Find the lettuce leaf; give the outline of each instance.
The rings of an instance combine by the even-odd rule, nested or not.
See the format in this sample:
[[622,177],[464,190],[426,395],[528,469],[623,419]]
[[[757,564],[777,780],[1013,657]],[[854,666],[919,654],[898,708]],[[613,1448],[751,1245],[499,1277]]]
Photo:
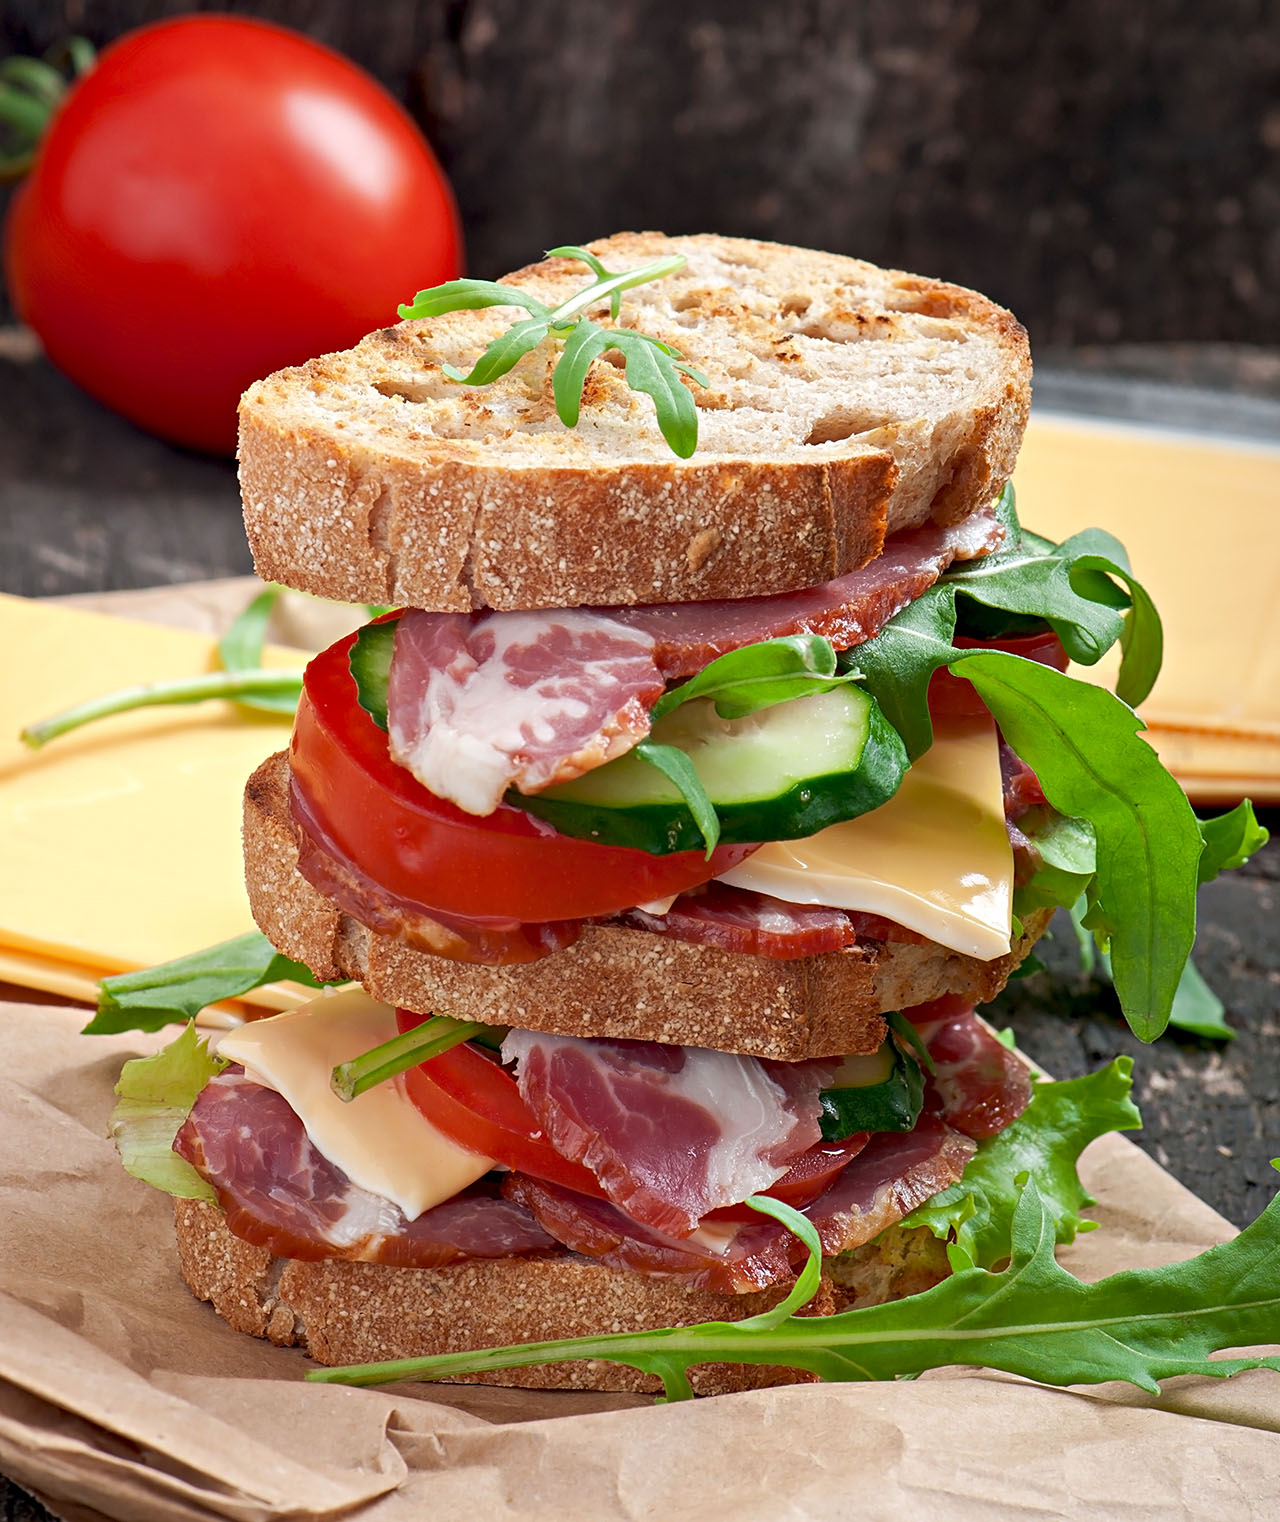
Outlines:
[[1094,1229],[1097,1223],[1082,1218],[1078,1212],[1095,1202],[1078,1179],[1077,1162],[1087,1143],[1108,1132],[1141,1128],[1141,1116],[1131,1097],[1132,1059],[1124,1055],[1098,1071],[1076,1079],[1037,1083],[1028,1110],[1006,1130],[982,1142],[961,1181],[926,1202],[902,1222],[903,1228],[927,1227],[936,1238],[953,1241],[952,1266],[991,1268],[1011,1255],[1010,1230],[1014,1209],[1027,1177],[1034,1180],[1059,1242],[1070,1242],[1080,1232]]
[[210,1053],[207,1041],[198,1037],[192,1021],[179,1036],[154,1056],[126,1061],[115,1090],[119,1100],[110,1119],[109,1133],[119,1151],[125,1172],[171,1195],[217,1202],[213,1190],[190,1164],[171,1150],[174,1138],[206,1082],[228,1065]]

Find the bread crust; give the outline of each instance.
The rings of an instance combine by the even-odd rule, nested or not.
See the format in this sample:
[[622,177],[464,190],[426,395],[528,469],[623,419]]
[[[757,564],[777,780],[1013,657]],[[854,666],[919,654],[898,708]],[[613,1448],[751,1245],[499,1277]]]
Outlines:
[[870,942],[836,953],[786,960],[739,954],[623,926],[587,924],[576,944],[535,962],[508,967],[479,966],[429,955],[357,923],[306,881],[298,871],[298,838],[288,805],[288,757],[283,751],[268,759],[249,779],[244,798],[244,840],[247,889],[255,920],[274,945],[325,981],[356,979],[373,997],[398,1006],[498,1024],[579,1036],[631,1038],[700,1046],[782,1060],[874,1052],[885,1037],[882,1013],[954,993],[981,1003],[993,999],[1048,925],[1049,910],[1027,917],[1024,934],[1008,955],[985,963],[933,943]]
[[[183,1278],[197,1299],[207,1300],[234,1329],[285,1346],[302,1346],[318,1363],[337,1365],[464,1351],[519,1342],[639,1330],[711,1320],[740,1320],[778,1303],[790,1286],[744,1295],[722,1295],[607,1267],[563,1250],[545,1257],[469,1260],[430,1271],[332,1259],[310,1262],[281,1259],[233,1235],[217,1207],[202,1200],[174,1200],[178,1263]],[[926,1230],[893,1227],[865,1246],[827,1261],[824,1282],[808,1313],[826,1314],[860,1304],[876,1304],[928,1288],[948,1273],[944,1250]],[[593,1360],[465,1376],[459,1381],[541,1389],[656,1392],[661,1381],[630,1369]],[[706,1364],[690,1372],[697,1393],[713,1394],[812,1379],[800,1371],[735,1364]]]
[[[650,401],[630,390],[618,368],[600,361],[589,372],[579,428],[567,431],[555,417],[549,389],[554,357],[544,344],[489,387],[471,389],[445,380],[440,364],[469,365],[512,318],[512,308],[460,312],[373,332],[355,348],[276,373],[248,389],[240,406],[240,467],[246,526],[259,575],[321,596],[444,610],[529,608],[697,600],[792,590],[852,571],[878,554],[885,535],[927,520],[955,523],[992,499],[1011,473],[1030,404],[1030,358],[1025,332],[1009,313],[971,290],[838,256],[741,239],[627,232],[591,245],[611,268],[628,268],[673,251],[686,255],[684,271],[626,294],[623,323],[677,346],[712,384],[691,388],[700,411],[700,448],[689,461],[675,458],[657,433]],[[584,284],[583,265],[556,258],[513,273],[506,281],[556,303]]]

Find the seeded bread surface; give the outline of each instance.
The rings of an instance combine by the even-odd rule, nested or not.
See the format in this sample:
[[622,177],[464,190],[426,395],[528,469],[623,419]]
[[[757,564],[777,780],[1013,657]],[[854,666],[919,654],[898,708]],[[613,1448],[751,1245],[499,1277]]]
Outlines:
[[[729,237],[625,233],[590,245],[610,269],[633,268],[675,251],[688,259],[681,272],[624,293],[620,323],[675,345],[711,384],[690,386],[700,415],[699,449],[690,460],[679,460],[660,437],[650,399],[630,390],[620,369],[604,358],[589,371],[578,428],[566,429],[555,414],[550,379],[558,348],[546,342],[489,387],[470,388],[448,380],[440,365],[470,366],[490,341],[524,313],[513,307],[459,312],[379,330],[351,349],[278,372],[248,389],[241,403],[240,464],[246,527],[260,575],[321,596],[447,610],[625,604],[748,596],[812,585],[857,568],[878,554],[885,535],[926,521],[958,522],[993,498],[1012,471],[1030,403],[1030,361],[1025,332],[1010,314],[974,291],[840,256]],[[554,305],[591,280],[583,264],[555,258],[514,273],[506,281]]]
[[[737,1296],[690,1289],[665,1280],[619,1271],[562,1250],[547,1257],[465,1261],[437,1269],[416,1269],[330,1259],[312,1263],[282,1259],[233,1235],[217,1207],[198,1200],[174,1200],[179,1269],[193,1295],[208,1302],[234,1329],[285,1346],[301,1346],[319,1363],[334,1365],[464,1351],[519,1342],[658,1328],[712,1319],[739,1320],[775,1305],[790,1286]],[[891,1226],[864,1247],[824,1260],[824,1282],[811,1308],[813,1315],[882,1302],[929,1288],[948,1273],[944,1251],[928,1231]],[[582,1360],[467,1377],[461,1381],[531,1388],[653,1392],[661,1381],[622,1366]],[[715,1394],[811,1379],[800,1371],[724,1363],[696,1367],[690,1380],[699,1394]]]
[[372,996],[390,1004],[490,1023],[588,1037],[620,1037],[706,1047],[782,1060],[874,1052],[885,1038],[884,1013],[953,993],[983,1004],[996,996],[1047,926],[1050,910],[1030,914],[1010,954],[986,963],[938,945],[870,941],[836,953],[785,960],[730,952],[624,926],[588,924],[575,944],[532,963],[505,967],[474,965],[427,954],[358,923],[311,885],[298,871],[298,839],[288,804],[288,757],[282,752],[268,759],[250,778],[245,791],[244,842],[249,903],[258,925],[277,948],[306,965],[322,980],[359,980]]

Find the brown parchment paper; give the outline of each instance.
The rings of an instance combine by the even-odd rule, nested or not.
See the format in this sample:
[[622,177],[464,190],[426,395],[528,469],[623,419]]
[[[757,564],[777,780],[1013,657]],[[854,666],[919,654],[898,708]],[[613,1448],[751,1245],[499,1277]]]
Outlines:
[[[124,1175],[105,1132],[120,1064],[163,1043],[165,1036],[79,1037],[85,1011],[0,1003],[0,1466],[69,1522],[350,1518],[354,1522],[473,1518],[481,1522],[660,1522],[927,1519],[997,1522],[1125,1518],[1125,1522],[1280,1518],[1280,1379],[1262,1372],[1227,1381],[1175,1380],[1157,1400],[1122,1385],[1063,1392],[1000,1376],[946,1370],[905,1384],[789,1387],[666,1407],[635,1397],[417,1385],[364,1391],[303,1384],[307,1359],[236,1334],[188,1294],[176,1275],[169,1200]],[[1084,1277],[1187,1257],[1232,1234],[1230,1226],[1128,1142],[1112,1136],[1089,1150],[1083,1171],[1102,1227],[1063,1251],[1063,1261]],[[67,600],[104,611],[218,633],[257,589],[251,578]],[[289,598],[271,638],[317,648],[350,628],[350,614],[329,605]]]
[[[1156,1400],[1119,1385],[1084,1392],[1051,1390],[1002,1376],[946,1371],[904,1384],[791,1387],[664,1407],[636,1398],[414,1385],[367,1391],[302,1384],[307,1359],[237,1334],[188,1294],[175,1273],[169,1200],[123,1174],[105,1131],[121,1061],[159,1046],[164,1036],[79,1037],[84,1011],[5,1003],[0,1015],[0,1467],[70,1521],[177,1522],[351,1517],[356,1522],[433,1517],[608,1522],[648,1519],[970,1519],[1260,1519],[1280,1516],[1280,1380],[1263,1372],[1225,1382],[1178,1379]],[[1084,1170],[1103,1227],[1064,1251],[1064,1262],[1084,1277],[1182,1258],[1230,1235],[1230,1227],[1129,1142],[1109,1137],[1089,1150]]]

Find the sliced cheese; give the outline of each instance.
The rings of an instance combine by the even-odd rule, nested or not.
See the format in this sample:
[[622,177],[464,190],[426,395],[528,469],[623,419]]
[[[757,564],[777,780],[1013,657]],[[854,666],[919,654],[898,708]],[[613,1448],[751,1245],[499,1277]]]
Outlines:
[[933,747],[911,767],[894,797],[877,810],[800,840],[768,843],[720,880],[799,904],[819,904],[878,914],[960,953],[987,961],[1009,952],[1014,861],[1005,825],[998,743],[993,722],[983,718],[938,722]]
[[283,1095],[303,1123],[317,1150],[362,1188],[396,1202],[409,1221],[454,1195],[493,1168],[493,1161],[456,1145],[431,1125],[408,1097],[399,1078],[382,1083],[349,1102],[340,1099],[329,1086],[332,1069],[398,1034],[394,1010],[356,989],[322,995],[298,1010],[249,1023],[218,1039],[218,1055],[243,1065],[251,1076]]
[[[214,641],[206,636],[0,595],[0,644],[10,654],[0,669],[0,948],[50,968],[49,987],[57,967],[82,968],[92,977],[144,967],[191,952],[253,928],[244,889],[240,833],[241,800],[248,773],[289,738],[287,717],[271,718],[220,702],[128,712],[66,735],[34,753],[17,739],[20,728],[76,702],[135,683],[190,676],[213,667]],[[266,664],[300,667],[307,658],[298,651],[268,650]]]
[[[1058,541],[1095,524],[1108,529],[1126,546],[1133,568],[1151,594],[1165,621],[1164,665],[1154,690],[1141,707],[1145,720],[1168,727],[1239,733],[1280,741],[1280,558],[1275,553],[1277,504],[1280,500],[1280,448],[1033,412],[1014,476],[1021,517],[1027,526]],[[1073,670],[1082,679],[1113,686],[1120,653],[1114,650],[1096,667]],[[1182,753],[1172,761],[1175,773],[1196,791]],[[1184,754],[1195,757],[1198,741],[1190,739]],[[1218,769],[1201,763],[1202,773]]]

